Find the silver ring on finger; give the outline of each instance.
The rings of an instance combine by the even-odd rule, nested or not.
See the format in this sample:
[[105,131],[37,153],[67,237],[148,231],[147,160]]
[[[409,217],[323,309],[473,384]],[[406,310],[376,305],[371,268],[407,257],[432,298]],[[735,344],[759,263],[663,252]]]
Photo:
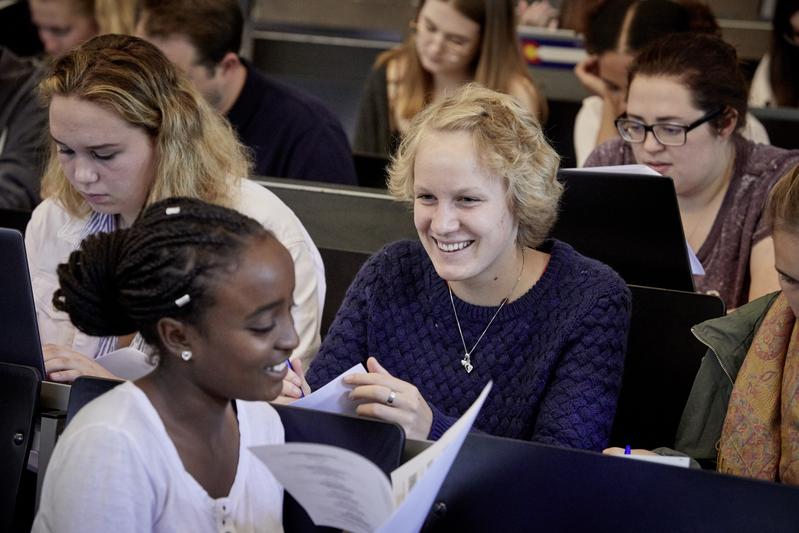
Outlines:
[[393,406],[395,402],[397,394],[397,392],[393,390],[392,391],[391,388],[388,396],[385,402],[387,404],[385,405]]

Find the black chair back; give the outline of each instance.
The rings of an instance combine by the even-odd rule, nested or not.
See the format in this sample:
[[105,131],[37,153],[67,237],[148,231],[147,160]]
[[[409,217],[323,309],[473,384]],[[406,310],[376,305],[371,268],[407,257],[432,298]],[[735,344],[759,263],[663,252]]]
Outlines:
[[353,154],[353,160],[358,183],[358,186],[382,189],[386,189],[387,169],[389,162],[388,158],[378,154],[360,153],[357,152]]
[[423,532],[484,532],[547,531],[611,533],[748,532],[759,531],[795,533],[799,522],[799,488],[703,471],[654,464],[600,454],[470,433],[440,490]]
[[11,531],[15,526],[17,503],[21,480],[27,464],[38,404],[40,378],[37,370],[30,367],[8,363],[0,363],[0,458],[0,531]]
[[125,381],[97,377],[81,376],[74,380],[71,386],[67,410],[66,420],[65,424],[68,424],[73,419],[77,412],[92,400],[109,391]]
[[326,280],[327,286],[322,318],[321,331],[324,338],[344,298],[349,287],[363,264],[371,256],[365,253],[319,247],[319,251],[325,265]]
[[611,445],[650,449],[662,446],[672,447],[685,404],[691,390],[696,373],[707,348],[692,335],[691,326],[707,320],[725,315],[724,302],[716,296],[637,286],[629,286],[632,293],[632,311],[622,388],[610,441]]
[[787,149],[799,149],[799,137],[796,132],[799,131],[799,109],[791,108],[778,108],[750,108],[749,110],[764,126],[769,136],[770,144],[776,146]]
[[31,217],[32,212],[27,210],[4,208],[0,208],[0,227],[4,228],[15,229],[24,235],[28,223]]
[[559,217],[551,233],[553,237],[571,244],[578,252],[602,262],[613,268],[629,284],[688,291],[695,290],[675,189],[671,178],[656,176],[604,173],[564,169],[558,173],[566,189],[561,200]]

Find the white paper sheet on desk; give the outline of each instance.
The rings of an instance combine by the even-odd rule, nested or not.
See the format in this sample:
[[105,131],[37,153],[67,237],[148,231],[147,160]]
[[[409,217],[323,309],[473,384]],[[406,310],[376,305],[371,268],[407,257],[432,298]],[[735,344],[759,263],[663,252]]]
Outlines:
[[686,244],[691,270],[693,275],[697,275],[701,276],[705,275],[705,272],[703,266],[690,245],[686,240]]
[[681,456],[642,455],[628,454],[630,455],[620,455],[620,457],[647,462],[650,462],[667,465],[688,468],[690,467],[690,458]]
[[391,484],[381,470],[366,458],[347,450],[326,445],[302,443],[260,446],[249,448],[270,470],[275,477],[302,506],[316,525],[333,527],[355,533],[370,533],[376,531],[384,533],[419,531],[444,480],[491,388],[490,381],[473,405],[436,443],[407,463],[392,472],[392,478],[401,488],[392,490]]
[[136,380],[151,372],[155,367],[148,362],[148,356],[141,351],[127,347],[111,352],[95,360],[99,364],[104,368],[116,376],[126,380]]
[[319,389],[308,395],[293,402],[292,406],[317,410],[339,414],[355,415],[355,409],[360,402],[355,402],[349,399],[348,395],[352,387],[344,384],[342,380],[346,375],[357,373],[367,373],[363,365],[359,363],[341,374]]
[[581,172],[593,172],[603,173],[624,174],[643,175],[662,176],[661,174],[646,165],[638,164],[629,164],[625,165],[605,166],[591,167],[571,168],[566,170]]

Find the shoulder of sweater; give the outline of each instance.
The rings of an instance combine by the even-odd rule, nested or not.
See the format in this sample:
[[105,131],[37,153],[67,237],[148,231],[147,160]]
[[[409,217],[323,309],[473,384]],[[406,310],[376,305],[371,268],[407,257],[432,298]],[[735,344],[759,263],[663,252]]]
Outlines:
[[578,290],[584,294],[590,293],[597,298],[606,297],[620,297],[629,301],[629,289],[623,279],[609,266],[595,259],[582,255],[565,242],[554,240],[551,255],[559,260],[561,270],[558,282],[567,286],[572,290]]
[[789,150],[770,145],[758,144],[752,141],[738,137],[736,141],[736,147],[745,159],[742,168],[742,174],[759,177],[769,175],[775,180],[785,173],[793,166],[799,164],[799,150]]
[[626,150],[627,144],[620,138],[616,138],[607,141],[594,149],[585,162],[585,167],[613,165],[623,164],[627,162]]

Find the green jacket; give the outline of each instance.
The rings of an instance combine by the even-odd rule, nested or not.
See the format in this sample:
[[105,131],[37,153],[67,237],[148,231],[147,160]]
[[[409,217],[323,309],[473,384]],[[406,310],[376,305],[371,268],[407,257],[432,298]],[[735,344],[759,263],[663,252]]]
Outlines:
[[[748,303],[729,315],[704,322],[691,329],[695,337],[709,348],[702,360],[683,413],[675,441],[675,450],[696,459],[703,467],[716,469],[717,447],[735,380],[755,335],[766,313],[780,293],[775,292]],[[659,449],[658,453],[669,454],[668,449]]]

